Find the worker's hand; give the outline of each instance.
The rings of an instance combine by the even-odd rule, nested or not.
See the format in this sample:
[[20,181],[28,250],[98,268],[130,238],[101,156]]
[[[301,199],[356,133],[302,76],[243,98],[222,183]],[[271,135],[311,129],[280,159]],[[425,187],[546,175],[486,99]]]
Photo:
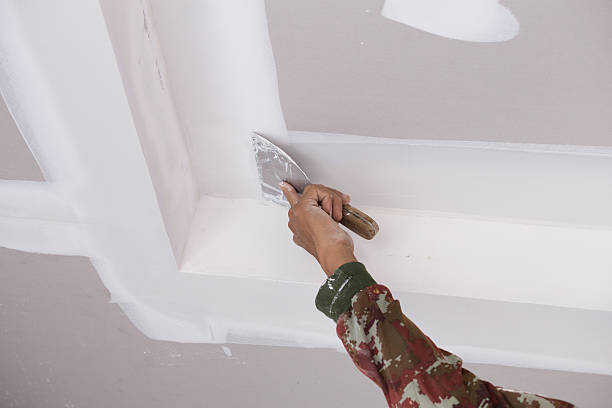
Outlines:
[[280,186],[291,207],[288,214],[289,218],[288,226],[294,235],[293,239],[296,244],[302,247],[317,259],[324,271],[329,277],[339,267],[345,263],[356,261],[354,254],[354,246],[351,237],[337,224],[342,218],[342,204],[348,204],[350,198],[338,191],[322,185],[308,185],[300,197],[290,184],[283,182]]

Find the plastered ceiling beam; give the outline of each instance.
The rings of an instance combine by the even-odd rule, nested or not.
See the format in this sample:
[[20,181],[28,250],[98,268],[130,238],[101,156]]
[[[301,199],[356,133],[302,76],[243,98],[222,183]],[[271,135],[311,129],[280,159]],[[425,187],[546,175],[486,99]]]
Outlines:
[[[38,38],[38,44],[34,43],[28,28],[46,17],[35,11],[37,3],[23,3],[12,1],[4,1],[0,8],[0,46],[1,54],[0,65],[2,72],[0,79],[0,90],[10,112],[18,128],[36,159],[46,181],[55,182],[70,180],[74,182],[82,178],[78,156],[66,135],[69,131],[66,124],[62,119],[57,104],[57,95],[52,91],[47,72],[45,72],[39,61],[40,54],[49,58],[51,57],[41,44],[42,39]],[[61,153],[61,162],[55,159],[54,153]],[[55,32],[49,34],[50,40],[59,28],[54,27]],[[64,188],[64,185],[55,184],[55,189]],[[44,49],[35,49],[39,45]],[[25,16],[24,10],[30,11]]]
[[612,227],[612,187],[609,177],[612,172],[612,148],[582,146],[509,143],[387,139],[383,138],[308,132],[290,132],[291,143],[283,146],[309,175],[314,182],[322,182],[344,189],[360,204],[388,208],[398,208],[504,218],[524,221]]
[[149,2],[143,1],[102,0],[101,5],[123,83],[141,145],[146,159],[166,228],[177,263],[181,263],[181,258],[199,195],[196,181],[189,156],[183,127],[179,121],[170,83],[167,79],[165,58],[161,52],[155,22],[152,16]]
[[[93,262],[115,301],[129,303],[134,316],[149,315],[147,333],[157,333],[154,315],[163,327],[168,328],[170,321],[178,324],[144,299],[165,287],[163,280],[176,270],[176,264],[163,223],[150,177],[138,139],[102,14],[98,2],[93,0],[80,2],[64,1],[49,3],[41,1],[26,2],[12,1],[3,2],[0,8],[0,53],[2,60],[0,86],[8,106],[51,187],[60,198],[71,205],[86,234],[83,244],[90,252]],[[177,327],[190,327],[188,322],[179,322]],[[68,234],[62,239],[69,241],[72,235]]]
[[90,252],[86,242],[86,236],[80,224],[69,222],[64,222],[49,220],[31,219],[29,218],[23,219],[11,217],[5,217],[0,215],[0,246],[29,252],[49,254],[68,255],[89,256]]
[[52,183],[15,180],[0,180],[0,217],[25,218],[69,222],[76,222],[76,218],[70,204],[63,200],[56,192]]
[[250,131],[259,131],[279,142],[286,141],[286,128],[279,99],[275,63],[269,38],[264,0],[184,0],[177,3],[164,0],[151,0],[153,18],[167,66],[167,71],[174,94],[178,113],[187,137],[193,165],[201,192],[223,196],[244,197],[256,197],[258,184],[254,164],[249,159],[251,150]]
[[[312,286],[246,282],[237,283],[235,279],[209,277],[178,273],[149,172],[130,110],[102,13],[97,2],[85,0],[77,3],[70,1],[3,2],[0,7],[0,54],[2,58],[0,85],[8,106],[47,179],[60,197],[71,204],[80,223],[85,227],[87,248],[91,251],[91,260],[114,301],[119,303],[133,323],[146,335],[155,339],[188,342],[208,342],[249,341],[259,344],[335,347],[338,342],[328,328],[329,323],[312,308]],[[252,303],[246,316],[244,304],[235,299],[270,299],[280,292],[297,302],[279,311],[276,301]],[[291,323],[283,320],[289,309],[303,318]],[[69,234],[56,238],[70,240]],[[37,247],[31,250],[46,252]]]
[[[612,230],[608,228],[592,228],[528,223],[488,217],[472,217],[455,213],[435,213],[410,210],[362,207],[379,222],[381,230],[375,240],[366,242],[354,235],[357,255],[379,280],[396,290],[483,299],[612,311],[612,302],[609,294],[612,278],[609,273],[612,263],[608,254],[612,253]],[[233,200],[202,196],[181,270],[185,272],[276,281],[318,284],[321,276],[312,273],[319,268],[316,263],[292,243],[290,234],[286,227],[286,209],[249,199]],[[228,257],[228,248],[241,248],[241,257]],[[261,239],[262,230],[267,239]],[[248,223],[252,228],[243,228]]]
[[85,236],[71,206],[59,197],[51,183],[11,180],[0,180],[0,245],[25,251],[53,254],[88,255],[88,251],[84,243]]

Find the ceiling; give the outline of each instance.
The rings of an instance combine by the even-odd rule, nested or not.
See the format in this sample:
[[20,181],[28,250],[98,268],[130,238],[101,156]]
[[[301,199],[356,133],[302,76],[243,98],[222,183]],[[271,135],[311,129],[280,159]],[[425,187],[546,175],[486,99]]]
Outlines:
[[[257,406],[306,408],[315,406],[330,407],[338,406],[375,407],[383,406],[382,395],[370,381],[356,370],[346,355],[332,350],[244,345],[186,344],[149,339],[133,326],[117,305],[108,302],[109,294],[87,258],[32,254],[0,248],[0,406],[18,408],[76,407],[98,408],[117,407],[180,408],[211,407],[236,408]],[[469,369],[487,379],[511,388],[535,391],[572,401],[584,408],[600,408],[609,402],[612,377],[597,375],[466,363]],[[359,390],[351,393],[338,393],[338,389]],[[6,140],[0,137],[0,150]]]
[[284,115],[289,129],[394,138],[433,139],[612,146],[612,34],[612,3],[607,0],[594,0],[587,3],[571,0],[507,0],[502,3],[510,8],[521,24],[520,34],[511,41],[496,43],[473,43],[447,39],[423,32],[380,16],[383,0],[316,0],[302,1],[266,0],[271,39],[277,66],[280,92]]
[[[607,87],[603,72],[610,62],[601,50],[604,11],[580,17],[580,28],[590,40],[582,51],[574,42],[572,59],[553,47],[552,31],[540,32],[543,43],[517,42],[530,32],[525,3],[508,3],[523,25],[521,34],[510,43],[482,45],[440,39],[377,16],[381,3],[350,3],[295,2],[291,9],[277,1],[267,1],[272,50],[263,2],[223,2],[202,0],[125,2],[84,0],[76,5],[68,0],[36,7],[17,1],[0,6],[0,52],[12,55],[0,69],[0,87],[47,180],[46,184],[5,110],[1,117],[10,137],[0,170],[12,180],[0,180],[0,245],[33,252],[86,255],[115,302],[142,333],[152,339],[178,342],[267,344],[333,348],[339,346],[328,321],[313,310],[312,297],[321,280],[315,262],[292,244],[286,226],[286,210],[258,202],[249,131],[260,130],[288,149],[320,179],[350,187],[351,196],[367,204],[383,228],[373,243],[356,242],[360,255],[383,281],[392,283],[398,297],[424,329],[473,361],[602,373],[612,370],[609,281],[610,216],[605,207],[611,197],[606,175],[612,165],[610,149],[494,144],[485,141],[604,144],[610,119],[596,110],[609,108],[608,95],[594,85],[597,80]],[[590,50],[596,60],[582,77],[574,58]],[[556,78],[541,71],[554,66],[576,98],[558,91]],[[476,140],[476,144],[404,139],[453,138]],[[306,132],[286,132],[285,119],[290,129],[350,133],[346,136]],[[559,6],[566,21],[574,10],[568,1]],[[579,328],[559,341],[558,334],[570,324]],[[522,49],[539,56],[527,65]],[[370,38],[353,43],[367,26]],[[279,310],[277,298],[291,299]]]

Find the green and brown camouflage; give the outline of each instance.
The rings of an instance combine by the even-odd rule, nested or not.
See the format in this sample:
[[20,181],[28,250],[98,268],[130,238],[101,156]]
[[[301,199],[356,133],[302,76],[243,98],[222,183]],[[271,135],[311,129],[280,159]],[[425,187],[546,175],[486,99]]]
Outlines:
[[359,370],[375,382],[383,391],[390,407],[413,408],[494,408],[571,408],[573,404],[539,395],[504,389],[481,379],[463,367],[461,358],[437,347],[412,321],[403,315],[399,302],[393,298],[388,288],[375,283],[362,264],[353,262],[342,266],[322,286],[317,296],[316,305],[325,314],[337,321],[337,333],[348,353]]

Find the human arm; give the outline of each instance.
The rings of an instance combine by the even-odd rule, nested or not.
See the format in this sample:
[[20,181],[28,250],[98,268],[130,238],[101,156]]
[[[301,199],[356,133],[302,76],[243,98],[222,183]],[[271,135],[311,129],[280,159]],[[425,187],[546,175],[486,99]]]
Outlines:
[[333,203],[346,198],[341,193],[323,186],[309,186],[301,198],[290,186],[284,185],[283,189],[292,207],[289,213],[289,227],[294,234],[294,241],[315,256],[328,276],[318,293],[316,301],[317,308],[337,322],[337,333],[356,366],[382,389],[389,405],[393,407],[457,407],[568,408],[574,406],[568,403],[527,393],[505,390],[480,379],[469,371],[464,369],[460,358],[439,348],[412,322],[403,314],[399,302],[393,298],[389,289],[376,283],[361,263],[356,262],[352,239],[337,225]]
[[[387,287],[375,283],[360,262],[342,265],[322,286],[317,296],[317,307],[329,317],[337,321],[336,332],[357,368],[377,384],[383,391],[390,407],[424,407],[449,408],[453,407],[478,408],[489,407],[512,408],[572,408],[573,404],[533,394],[503,389],[483,380],[464,368],[461,358],[440,348],[409,319],[402,312],[400,304],[392,295]],[[355,279],[359,283],[350,283]],[[332,299],[331,305],[326,299]]]
[[332,275],[337,268],[346,263],[355,261],[353,240],[338,224],[342,217],[342,205],[350,202],[350,197],[336,190],[320,185],[308,185],[301,197],[297,193],[289,183],[281,183],[281,187],[291,207],[288,213],[289,220],[288,226],[294,235],[293,239],[296,244],[303,248],[316,258],[327,276]]

